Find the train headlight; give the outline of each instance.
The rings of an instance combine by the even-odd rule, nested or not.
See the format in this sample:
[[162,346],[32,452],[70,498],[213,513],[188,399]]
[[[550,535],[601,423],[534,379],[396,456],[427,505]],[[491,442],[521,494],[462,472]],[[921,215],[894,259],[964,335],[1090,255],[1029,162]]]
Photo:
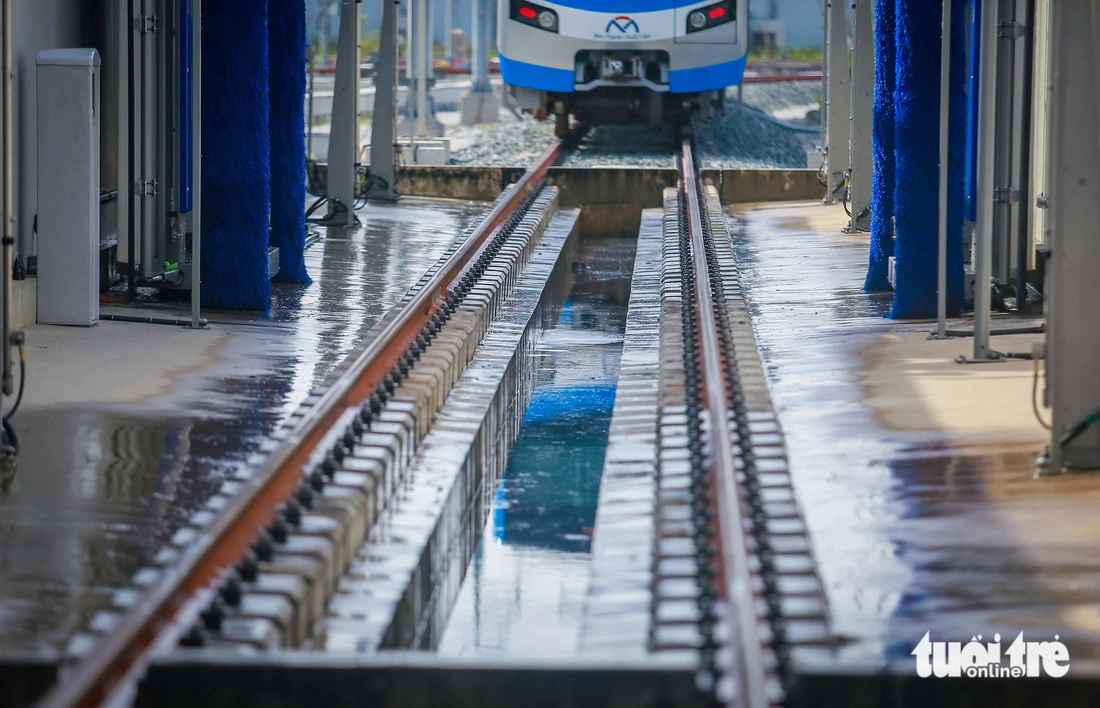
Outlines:
[[709,29],[735,21],[734,12],[735,3],[731,0],[723,0],[723,1],[691,11],[687,17],[686,32],[691,33]]
[[551,9],[523,0],[511,0],[511,9],[510,16],[512,20],[545,31],[557,33],[559,22],[557,13]]

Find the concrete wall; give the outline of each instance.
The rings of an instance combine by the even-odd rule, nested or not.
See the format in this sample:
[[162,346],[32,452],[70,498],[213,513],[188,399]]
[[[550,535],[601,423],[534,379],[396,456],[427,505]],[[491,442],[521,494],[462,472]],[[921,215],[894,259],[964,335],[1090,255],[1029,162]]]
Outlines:
[[16,0],[12,5],[12,45],[14,78],[13,82],[15,187],[17,250],[25,262],[28,255],[33,253],[32,236],[33,221],[37,210],[37,160],[36,59],[39,51],[47,49],[96,46],[98,38],[96,12],[105,0]]
[[[663,203],[663,189],[676,185],[677,173],[670,168],[609,167],[605,168],[551,167],[548,173],[547,182],[562,189],[560,198],[562,207],[582,207],[581,226],[583,233],[636,235],[643,208],[660,208]],[[523,171],[523,167],[425,166],[409,166],[397,172],[397,190],[404,195],[490,201],[505,187],[519,178]],[[821,189],[816,170],[727,170],[703,169],[702,174],[704,181],[717,187],[723,203],[807,200],[820,200]]]

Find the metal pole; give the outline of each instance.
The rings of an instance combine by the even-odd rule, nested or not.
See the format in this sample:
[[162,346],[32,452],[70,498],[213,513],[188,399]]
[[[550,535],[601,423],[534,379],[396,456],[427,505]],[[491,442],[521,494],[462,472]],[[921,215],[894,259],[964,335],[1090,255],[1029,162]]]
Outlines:
[[326,192],[329,198],[329,206],[326,223],[338,226],[355,224],[355,169],[359,148],[358,101],[360,84],[359,75],[359,35],[358,0],[342,0],[328,157],[327,186]]
[[849,138],[849,123],[851,112],[851,79],[849,70],[847,28],[845,5],[849,0],[829,0],[827,7],[826,96],[825,146],[827,191],[824,199],[824,203],[834,203],[834,190],[843,183],[845,173],[850,165]]
[[[411,91],[413,82],[415,58],[414,47],[414,15],[413,0],[407,0],[406,5],[406,40],[405,44],[406,64],[406,80],[410,91]],[[408,105],[411,106],[411,92],[408,97],[410,102]]]
[[192,189],[192,264],[191,287],[191,328],[203,328],[205,324],[201,317],[201,247],[202,161],[202,92],[201,88],[202,62],[201,39],[202,35],[201,6],[202,0],[192,0],[193,23],[192,38],[193,45],[192,94],[192,122],[193,126],[192,151],[193,184]]
[[1094,416],[1100,403],[1100,377],[1096,377],[1096,365],[1100,358],[1100,330],[1097,311],[1090,306],[1095,301],[1096,273],[1100,264],[1100,240],[1095,237],[1100,214],[1097,186],[1100,182],[1100,63],[1100,6],[1063,0],[1051,3],[1053,30],[1052,41],[1049,188],[1049,260],[1047,265],[1045,311],[1048,325],[1046,359],[1047,395],[1051,409],[1050,472],[1058,473],[1068,469],[1100,469],[1100,426]]
[[328,61],[329,34],[330,28],[330,8],[332,4],[332,0],[323,0],[319,7],[319,13],[318,22],[320,45],[320,58],[322,66],[328,66]]
[[854,34],[855,39],[852,61],[851,139],[850,143],[851,177],[850,181],[852,221],[849,228],[853,231],[868,227],[873,166],[872,161],[872,127],[874,80],[874,51],[873,20],[871,0],[855,0],[853,4]]
[[471,93],[490,93],[491,89],[488,80],[488,33],[487,29],[488,21],[488,14],[485,6],[486,0],[472,0],[473,5],[472,50],[472,80]]
[[1032,193],[1031,176],[1032,108],[1034,100],[1034,75],[1036,12],[1036,0],[1024,0],[1024,21],[1029,29],[1023,38],[1024,43],[1021,76],[1021,92],[1019,126],[1020,141],[1017,148],[1020,156],[1019,173],[1020,186],[1019,191],[1021,197],[1017,207],[1016,300],[1018,313],[1023,313],[1028,302],[1027,279],[1030,252],[1033,248],[1031,237]]
[[117,179],[118,193],[117,221],[118,257],[129,265],[127,271],[128,293],[131,303],[136,295],[136,250],[133,211],[133,188],[131,121],[131,79],[132,67],[130,55],[133,16],[129,0],[114,0],[118,3],[117,14],[118,25],[117,29],[118,45],[115,55],[115,68],[118,88],[115,109],[117,113],[117,157],[118,175]]
[[11,341],[13,318],[13,256],[15,225],[14,200],[13,119],[13,102],[12,98],[13,82],[11,10],[12,0],[3,0],[2,16],[3,30],[2,82],[3,100],[3,224],[2,251],[3,263],[0,269],[2,273],[3,321],[0,325],[0,350],[2,354],[2,390],[4,395],[11,395],[13,391],[13,367]]
[[948,164],[949,157],[948,143],[950,100],[951,14],[951,0],[943,0],[942,17],[940,105],[939,144],[939,195],[937,307],[937,337],[946,338],[947,236]]
[[314,114],[314,91],[315,69],[312,47],[310,47],[309,54],[307,60],[308,82],[308,105],[307,128],[307,148],[306,155],[308,159],[313,159],[312,145]]
[[1014,162],[1018,162],[1016,148],[1018,136],[1018,127],[1015,123],[1014,108],[1016,101],[1015,91],[1016,67],[1016,0],[1001,0],[997,3],[998,27],[995,81],[997,85],[994,102],[996,112],[994,146],[994,208],[991,280],[999,285],[1009,283],[1011,279],[1013,202],[1015,190]]
[[444,0],[444,37],[446,57],[449,63],[453,58],[453,44],[452,40],[453,24],[453,0]]
[[376,65],[375,98],[371,137],[370,170],[373,179],[368,189],[368,198],[396,200],[394,157],[397,72],[397,29],[400,0],[383,0],[379,58]]
[[418,60],[417,64],[416,131],[417,137],[426,137],[427,84],[427,67],[430,55],[428,51],[429,40],[427,36],[427,15],[426,0],[417,0],[416,16],[417,28],[417,46]]
[[995,0],[983,0],[981,25],[980,78],[978,112],[978,155],[977,206],[974,251],[975,283],[974,360],[986,360],[990,358],[989,338],[990,334],[992,262],[994,204],[994,178],[996,118],[996,84],[998,41],[999,3]]

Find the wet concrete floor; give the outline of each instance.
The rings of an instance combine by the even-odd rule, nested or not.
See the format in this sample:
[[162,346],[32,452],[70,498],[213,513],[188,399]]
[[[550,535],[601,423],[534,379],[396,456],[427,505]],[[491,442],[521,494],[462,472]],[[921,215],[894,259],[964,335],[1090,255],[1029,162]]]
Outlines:
[[[407,199],[396,204],[372,204],[359,214],[364,224],[356,230],[331,230],[305,253],[311,286],[274,284],[271,315],[210,311],[211,331],[186,333],[203,344],[178,343],[180,347],[195,347],[195,360],[179,364],[165,346],[179,336],[179,329],[158,325],[105,322],[94,328],[28,328],[28,395],[21,410],[12,420],[23,448],[15,464],[0,470],[0,657],[33,654],[50,657],[146,563],[189,515],[214,493],[228,472],[245,464],[250,453],[352,349],[484,208],[477,205]],[[183,304],[143,298],[138,304],[141,314],[185,316]],[[103,311],[133,315],[133,309],[104,305]]]
[[[842,235],[843,214],[815,204],[742,206],[731,217],[733,243],[774,399],[787,440],[795,488],[806,518],[829,603],[832,631],[841,644],[834,654],[801,656],[806,661],[848,660],[872,668],[890,661],[913,667],[912,649],[928,630],[933,640],[966,641],[979,634],[990,642],[997,632],[1009,643],[1021,630],[1029,641],[1051,641],[1056,634],[1068,646],[1071,660],[1096,659],[1100,653],[1100,559],[1095,550],[1100,478],[1090,475],[1033,477],[1034,463],[1047,438],[1030,411],[1031,362],[969,366],[952,363],[957,354],[968,353],[972,340],[926,341],[930,324],[887,320],[891,295],[861,292],[867,261],[867,237]],[[994,337],[994,347],[1030,351],[1030,340]]]
[[488,523],[471,563],[438,650],[441,655],[548,658],[572,656],[577,650],[584,600],[588,584],[592,531],[621,355],[636,239],[597,237],[584,238],[573,265],[575,279],[556,325],[542,332],[532,355],[537,378],[534,391],[505,473],[492,499]]

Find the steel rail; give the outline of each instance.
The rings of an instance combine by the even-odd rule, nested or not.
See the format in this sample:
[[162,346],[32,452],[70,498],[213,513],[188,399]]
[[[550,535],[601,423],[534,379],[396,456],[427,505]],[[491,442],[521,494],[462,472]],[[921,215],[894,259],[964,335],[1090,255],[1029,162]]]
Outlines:
[[705,461],[711,467],[716,493],[717,516],[722,566],[718,579],[725,592],[732,639],[736,644],[734,653],[736,688],[739,698],[737,704],[746,708],[768,708],[771,704],[768,694],[766,668],[763,646],[758,632],[759,622],[750,563],[750,551],[743,527],[740,495],[735,477],[735,453],[729,429],[733,414],[728,397],[716,312],[707,260],[698,185],[690,141],[685,139],[682,145],[682,174],[687,210],[692,262],[695,273],[695,294],[698,321],[700,388],[705,397],[705,410],[709,425],[710,445]]
[[555,139],[436,273],[384,327],[347,370],[310,409],[284,441],[196,541],[183,551],[180,559],[144,597],[124,613],[116,627],[85,655],[72,674],[57,683],[39,704],[45,708],[93,707],[104,702],[135,670],[139,670],[162,633],[172,628],[174,619],[194,594],[216,582],[245,555],[260,533],[276,518],[278,507],[299,487],[314,451],[349,407],[364,403],[446,299],[461,274],[520,203],[538,185],[564,149],[562,141]]

